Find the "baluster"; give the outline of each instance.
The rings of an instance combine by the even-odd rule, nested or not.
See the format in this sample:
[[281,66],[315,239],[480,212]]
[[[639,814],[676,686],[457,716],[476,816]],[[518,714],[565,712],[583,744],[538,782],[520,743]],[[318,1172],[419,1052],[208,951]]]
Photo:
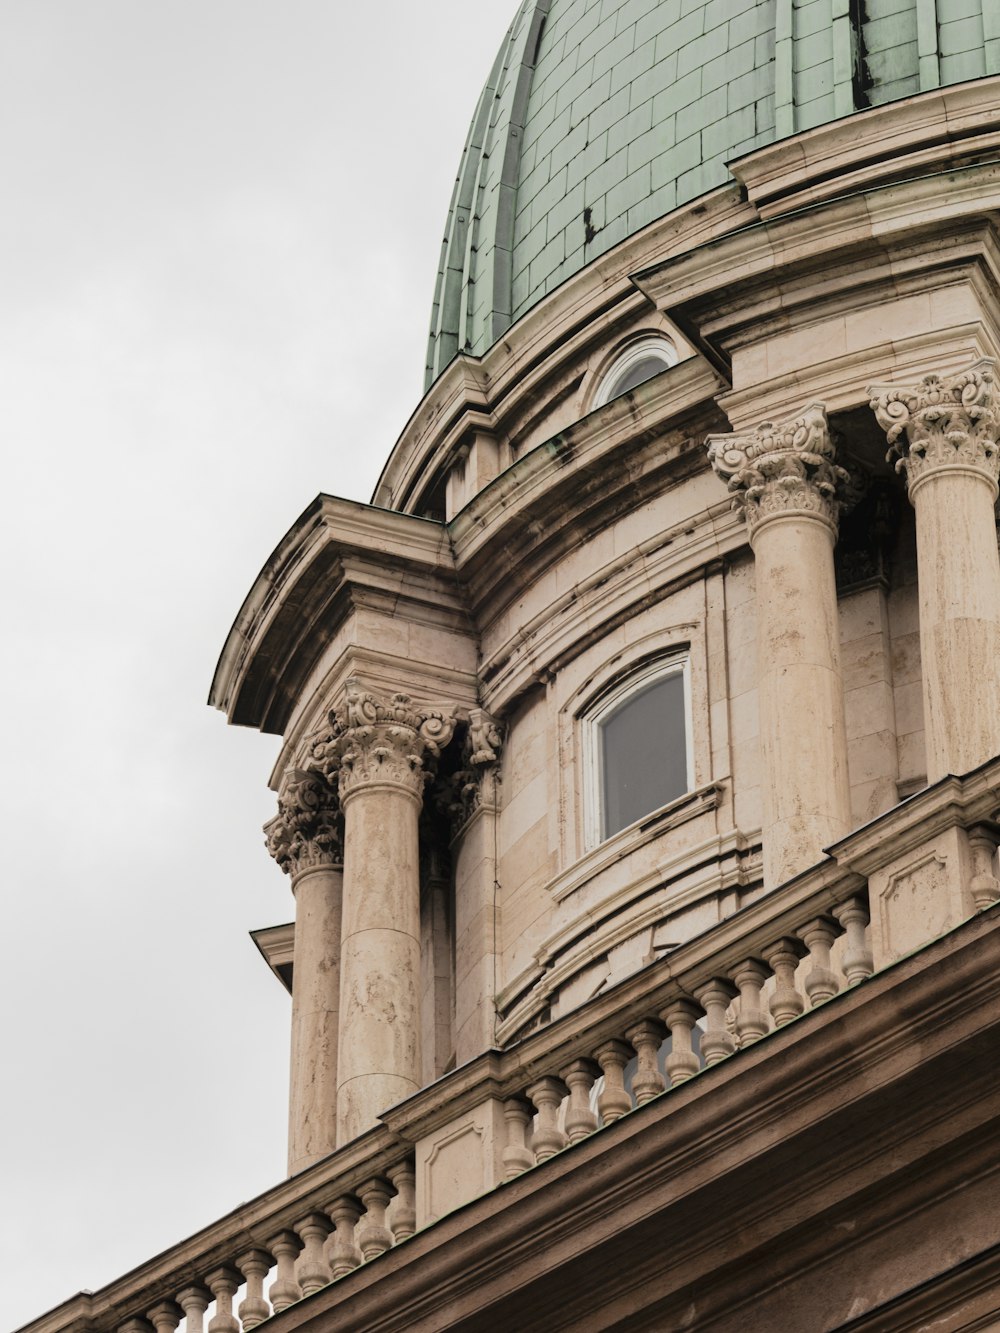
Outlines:
[[333,1279],[343,1277],[362,1264],[363,1258],[356,1241],[356,1228],[364,1210],[359,1200],[353,1195],[344,1195],[334,1200],[327,1210],[335,1226],[335,1230],[326,1243],[325,1256],[330,1265]]
[[153,1333],[152,1326],[146,1319],[137,1316],[128,1319],[121,1324],[117,1326],[117,1333]]
[[812,1008],[836,996],[840,986],[832,969],[830,951],[834,940],[840,932],[837,927],[829,918],[819,917],[803,926],[798,932],[799,937],[803,940],[809,950],[811,967],[805,978],[804,986]]
[[744,961],[732,972],[732,978],[740,993],[739,1013],[736,1018],[736,1030],[741,1050],[769,1032],[768,1016],[761,1006],[761,989],[769,974],[764,964],[756,959],[751,958]]
[[567,1135],[559,1128],[558,1121],[559,1110],[567,1089],[560,1079],[552,1077],[544,1077],[527,1089],[527,1095],[537,1109],[538,1120],[534,1133],[533,1142],[536,1163],[540,1164],[552,1157],[567,1145]]
[[183,1309],[176,1303],[170,1300],[163,1300],[147,1311],[147,1318],[153,1326],[157,1333],[174,1333],[184,1315]]
[[671,1034],[671,1050],[666,1059],[666,1067],[671,1087],[677,1086],[700,1072],[701,1065],[698,1056],[693,1050],[692,1032],[701,1014],[701,1009],[690,1000],[678,999],[664,1011],[663,1016]]
[[387,1174],[397,1193],[392,1212],[392,1230],[396,1244],[413,1236],[416,1226],[415,1187],[415,1167],[409,1162],[403,1162],[389,1170]]
[[331,1229],[331,1224],[325,1215],[317,1212],[310,1214],[293,1224],[303,1243],[303,1249],[296,1266],[296,1278],[304,1297],[319,1290],[332,1280],[332,1274],[324,1256],[324,1243]]
[[239,1324],[232,1310],[232,1301],[241,1283],[241,1274],[229,1266],[223,1266],[206,1275],[205,1281],[212,1293],[216,1306],[216,1312],[209,1322],[208,1333],[239,1333]]
[[278,1314],[302,1298],[302,1291],[295,1278],[295,1263],[303,1244],[293,1230],[284,1230],[268,1242],[268,1247],[275,1259],[277,1267],[276,1277],[269,1289],[268,1294],[274,1313]]
[[848,985],[853,985],[871,976],[874,969],[873,955],[868,943],[866,931],[870,918],[868,905],[862,898],[854,897],[833,908],[833,915],[844,929],[846,935],[842,966]]
[[203,1333],[204,1315],[212,1298],[211,1294],[206,1288],[199,1284],[193,1284],[182,1290],[177,1296],[177,1302],[183,1311],[186,1322],[186,1333]]
[[358,1240],[365,1261],[369,1261],[388,1250],[393,1245],[393,1236],[386,1224],[386,1211],[394,1192],[389,1181],[376,1177],[359,1186],[357,1192],[366,1210],[358,1228]]
[[714,978],[694,992],[696,999],[705,1011],[707,1018],[707,1027],[701,1039],[701,1050],[707,1066],[714,1065],[732,1054],[736,1048],[735,1039],[728,1029],[727,1010],[737,991],[727,979]]
[[271,1309],[264,1297],[264,1282],[274,1262],[272,1255],[268,1252],[261,1249],[251,1249],[236,1259],[236,1264],[246,1281],[246,1294],[238,1309],[238,1313],[243,1332],[246,1333],[270,1317]]
[[989,907],[1000,898],[1000,881],[996,878],[995,868],[996,836],[986,827],[979,825],[968,830],[968,838],[973,864],[973,875],[969,885],[976,911],[981,911]]
[[612,1039],[603,1044],[594,1054],[604,1076],[604,1088],[598,1097],[598,1110],[605,1125],[612,1123],[632,1109],[631,1098],[624,1085],[624,1070],[632,1056],[632,1048],[623,1041]]
[[627,1030],[625,1034],[627,1040],[636,1051],[637,1069],[632,1082],[632,1092],[637,1106],[644,1104],[665,1090],[666,1082],[659,1069],[658,1058],[660,1048],[666,1034],[666,1026],[657,1019],[644,1019]]
[[776,1027],[781,1027],[804,1013],[805,1003],[795,984],[795,971],[806,950],[799,940],[791,937],[783,937],[763,951],[764,959],[774,974],[776,985],[769,1001],[769,1008]]
[[514,1098],[504,1102],[504,1115],[507,1127],[507,1145],[504,1149],[502,1155],[505,1171],[505,1180],[512,1180],[524,1171],[534,1165],[534,1156],[528,1145],[528,1138],[532,1116],[531,1110],[523,1100]]
[[561,1076],[569,1091],[570,1097],[565,1120],[565,1129],[570,1145],[580,1141],[595,1131],[597,1127],[597,1114],[591,1109],[590,1097],[593,1086],[600,1073],[599,1066],[587,1059],[578,1059],[561,1072]]

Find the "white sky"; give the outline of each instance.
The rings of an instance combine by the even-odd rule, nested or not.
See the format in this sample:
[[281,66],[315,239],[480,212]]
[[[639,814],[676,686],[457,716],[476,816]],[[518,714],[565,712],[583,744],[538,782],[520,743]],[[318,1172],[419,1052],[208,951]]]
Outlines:
[[282,1178],[285,1155],[289,1001],[248,940],[248,930],[292,918],[289,885],[264,852],[259,826],[274,812],[266,784],[278,742],[232,727],[204,705],[217,656],[247,589],[277,541],[319,490],[367,500],[386,454],[418,399],[438,248],[467,122],[516,0],[387,0],[377,5],[314,0],[6,0],[0,6],[0,406],[6,643],[1,658],[7,759],[3,766],[4,944],[0,983],[4,1092],[0,1106],[0,1327],[13,1328],[84,1288],[95,1289]]

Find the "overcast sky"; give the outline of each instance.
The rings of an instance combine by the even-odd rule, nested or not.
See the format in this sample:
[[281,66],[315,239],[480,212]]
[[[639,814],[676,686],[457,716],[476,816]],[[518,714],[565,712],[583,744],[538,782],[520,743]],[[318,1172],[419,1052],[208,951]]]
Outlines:
[[3,824],[4,874],[2,995],[4,1095],[0,1104],[1,1328],[21,1324],[83,1288],[95,1289],[282,1178],[285,1158],[289,1001],[247,938],[250,929],[292,919],[289,885],[265,853],[259,828],[275,808],[267,784],[277,740],[231,727],[205,703],[216,659],[240,603],[270,551],[319,490],[367,501],[386,455],[418,399],[438,246],[468,120],[516,0],[399,0],[351,5],[325,0],[2,0],[0,8],[0,139],[4,196],[0,212],[0,352],[5,590]]

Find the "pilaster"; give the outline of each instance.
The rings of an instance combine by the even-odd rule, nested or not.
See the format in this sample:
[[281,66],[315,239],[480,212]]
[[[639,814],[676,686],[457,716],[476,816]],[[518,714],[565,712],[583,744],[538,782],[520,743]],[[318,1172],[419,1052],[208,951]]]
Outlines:
[[499,812],[500,757],[504,734],[501,725],[482,709],[471,709],[460,769],[448,779],[448,808],[455,834],[452,842],[456,889],[455,948],[456,963],[455,1034],[457,1064],[463,1064],[494,1045],[497,941],[499,925],[496,897],[497,861],[497,820]]

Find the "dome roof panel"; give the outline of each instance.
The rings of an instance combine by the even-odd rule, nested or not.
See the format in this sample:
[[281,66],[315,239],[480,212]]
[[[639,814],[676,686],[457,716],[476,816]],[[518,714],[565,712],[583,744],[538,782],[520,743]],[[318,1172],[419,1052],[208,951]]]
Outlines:
[[993,15],[994,0],[936,0],[937,49],[917,52],[917,8],[928,0],[883,0],[831,19],[830,0],[522,0],[480,99],[465,149],[448,219],[432,315],[427,368],[429,386],[459,351],[481,356],[524,313],[567,278],[646,224],[730,179],[726,162],[775,140],[883,102],[1000,70],[1000,20]]

